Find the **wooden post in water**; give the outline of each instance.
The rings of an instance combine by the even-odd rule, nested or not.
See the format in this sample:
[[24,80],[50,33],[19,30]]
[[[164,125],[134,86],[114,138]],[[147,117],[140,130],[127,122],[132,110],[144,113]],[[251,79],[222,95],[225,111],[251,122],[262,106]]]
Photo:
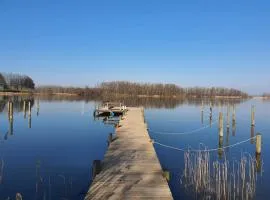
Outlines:
[[221,111],[219,114],[219,136],[223,137],[223,115]]
[[251,126],[255,126],[255,107],[256,106],[252,105],[251,112]]
[[9,100],[7,104],[8,110],[8,120],[10,116],[10,102]]
[[24,118],[26,118],[26,101],[24,99],[23,104],[23,106]]
[[261,134],[257,133],[256,138],[256,151],[255,155],[256,159],[256,170],[257,172],[261,172],[262,165],[261,158],[261,148],[262,138]]
[[256,136],[256,154],[261,154],[261,145],[262,139],[261,134],[258,133]]
[[13,120],[13,113],[14,111],[13,106],[13,102],[10,102],[10,114],[9,112],[10,116],[9,118],[11,119],[9,120]]
[[28,104],[28,116],[31,116],[31,101],[29,101]]

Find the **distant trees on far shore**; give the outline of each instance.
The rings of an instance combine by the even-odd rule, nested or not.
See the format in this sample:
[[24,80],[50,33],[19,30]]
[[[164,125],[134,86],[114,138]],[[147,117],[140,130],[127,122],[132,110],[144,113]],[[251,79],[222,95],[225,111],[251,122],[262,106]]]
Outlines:
[[2,89],[2,90],[6,90],[19,91],[27,89],[33,89],[35,88],[35,84],[32,78],[26,75],[17,74],[11,73],[0,73],[0,85]]
[[270,93],[263,93],[263,97],[265,97],[270,98]]
[[225,97],[248,97],[248,94],[239,90],[230,88],[215,87],[207,88],[201,87],[197,87],[183,88],[174,84],[164,84],[140,83],[136,83],[125,81],[114,81],[112,82],[104,82],[92,88],[86,87],[85,88],[73,87],[46,86],[38,87],[36,90],[36,92],[47,94],[55,94],[60,93],[73,94],[83,96],[102,96],[106,97],[117,96],[142,96],[149,97],[153,96],[160,97],[218,97],[216,96]]

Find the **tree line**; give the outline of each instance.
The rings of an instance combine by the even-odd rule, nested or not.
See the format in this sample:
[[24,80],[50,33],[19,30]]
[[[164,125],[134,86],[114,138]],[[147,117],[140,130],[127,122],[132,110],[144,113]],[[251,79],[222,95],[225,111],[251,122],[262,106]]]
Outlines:
[[39,87],[35,90],[39,93],[52,94],[62,93],[73,94],[83,96],[101,96],[105,97],[122,96],[137,96],[154,97],[152,96],[161,97],[214,97],[218,96],[225,97],[248,97],[248,94],[239,90],[230,88],[214,87],[209,88],[201,87],[197,87],[183,88],[177,85],[173,84],[163,84],[159,83],[155,84],[149,83],[136,83],[125,81],[113,81],[111,82],[104,82],[92,88],[88,87],[83,88],[77,87],[69,87],[49,86],[45,86]]
[[4,88],[6,90],[16,90],[18,91],[26,89],[33,89],[35,88],[35,84],[32,78],[26,75],[11,73],[0,73],[0,83]]
[[270,93],[263,93],[263,97],[268,97],[266,98],[270,97]]

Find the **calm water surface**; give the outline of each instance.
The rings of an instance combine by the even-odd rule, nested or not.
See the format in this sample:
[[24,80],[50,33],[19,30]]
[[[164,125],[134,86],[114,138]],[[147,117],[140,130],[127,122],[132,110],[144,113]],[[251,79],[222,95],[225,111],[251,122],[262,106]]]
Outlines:
[[[97,159],[102,160],[107,148],[107,139],[109,134],[114,132],[113,126],[104,124],[101,120],[94,120],[93,113],[96,103],[92,101],[73,101],[63,100],[52,101],[32,99],[31,121],[27,112],[24,116],[22,99],[15,99],[13,124],[8,120],[7,107],[7,98],[1,100],[0,129],[0,199],[14,198],[17,193],[21,193],[26,200],[39,199],[49,199],[53,200],[66,199],[76,200],[83,199],[91,183],[92,176],[91,171],[92,162]],[[145,113],[151,137],[156,141],[173,147],[198,149],[201,143],[211,149],[219,147],[217,120],[219,111],[223,110],[226,114],[226,106],[218,106],[218,102],[213,108],[213,118],[210,126],[208,102],[205,103],[203,116],[201,112],[201,101],[185,101],[177,102],[173,101],[165,102],[159,100],[155,102],[143,101],[131,102],[132,105],[142,105],[147,107]],[[265,199],[269,193],[267,189],[270,178],[269,170],[270,166],[269,152],[270,134],[270,101],[253,100],[236,103],[236,127],[234,131],[231,125],[229,131],[224,131],[223,146],[230,145],[249,138],[258,132],[262,133],[263,141],[261,158],[263,162],[263,173],[258,176],[256,192],[256,199]],[[180,182],[184,167],[184,153],[157,145],[154,145],[163,168],[171,173],[169,183],[175,199],[196,199],[193,195],[184,189]],[[247,152],[255,156],[255,145],[249,141],[243,144],[233,148],[226,149],[225,152],[228,159],[237,160],[243,152]],[[256,105],[256,125],[253,131],[250,125],[250,105]],[[188,134],[167,134],[173,132],[178,133],[187,132],[205,127],[199,131]],[[210,153],[214,159],[220,159],[217,151]]]

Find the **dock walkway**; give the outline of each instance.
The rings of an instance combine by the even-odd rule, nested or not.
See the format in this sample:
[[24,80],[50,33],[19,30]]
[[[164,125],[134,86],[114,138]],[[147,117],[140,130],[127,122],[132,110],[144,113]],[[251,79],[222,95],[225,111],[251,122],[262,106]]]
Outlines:
[[120,127],[116,129],[116,133],[117,139],[110,144],[104,159],[102,162],[102,170],[95,178],[84,200],[120,200],[124,199],[131,200],[143,199],[145,200],[152,199],[169,200],[173,199],[172,195],[167,182],[163,175],[163,172],[152,143],[151,142],[144,119],[142,108],[128,108],[128,111],[124,117],[124,119],[120,121]]

